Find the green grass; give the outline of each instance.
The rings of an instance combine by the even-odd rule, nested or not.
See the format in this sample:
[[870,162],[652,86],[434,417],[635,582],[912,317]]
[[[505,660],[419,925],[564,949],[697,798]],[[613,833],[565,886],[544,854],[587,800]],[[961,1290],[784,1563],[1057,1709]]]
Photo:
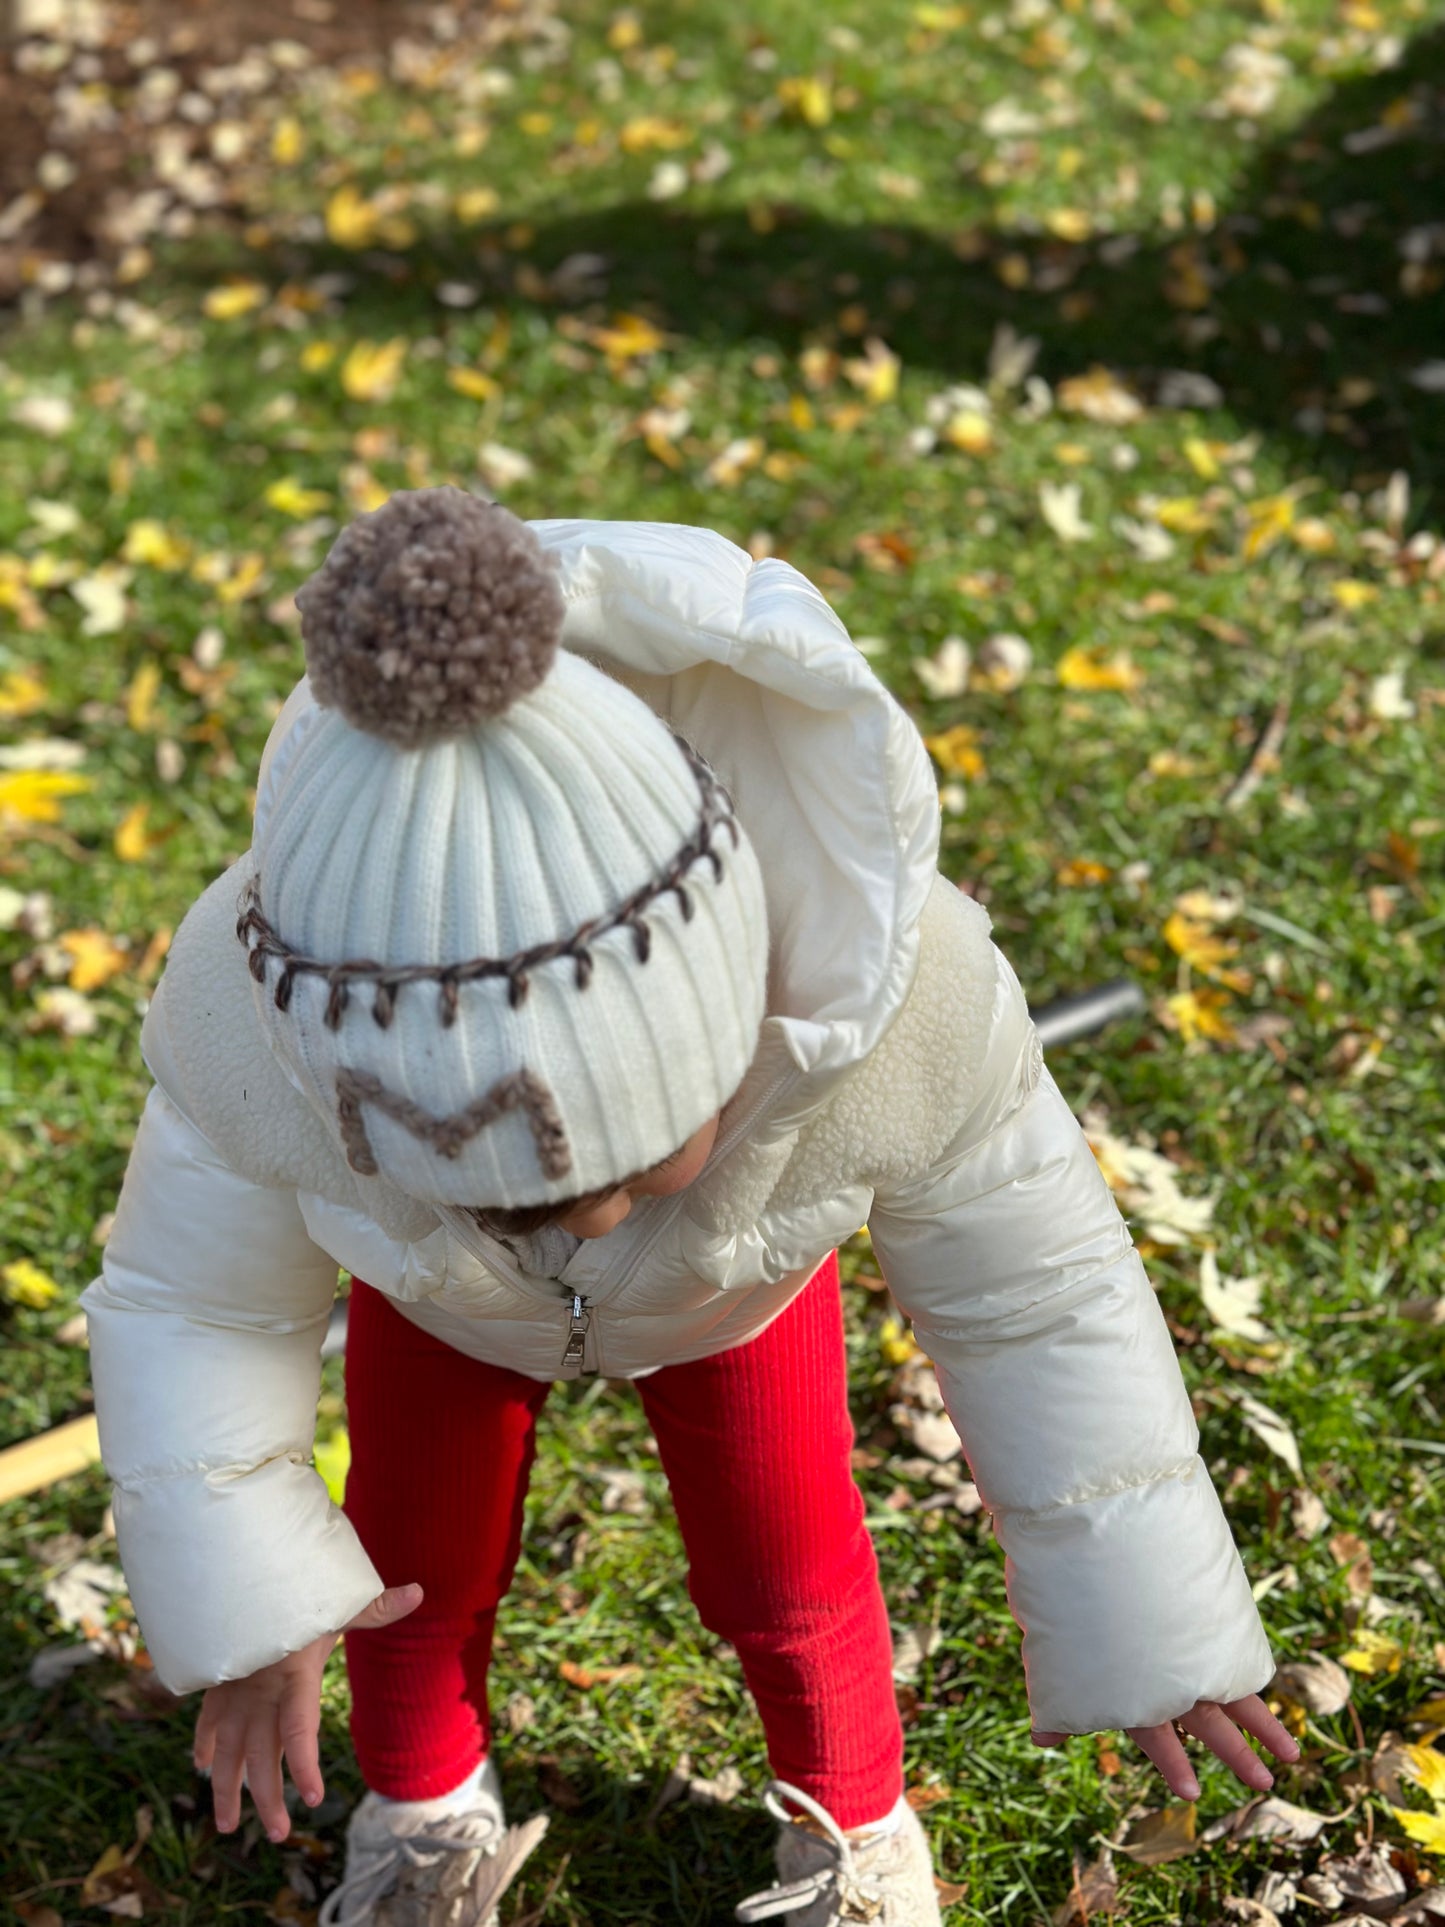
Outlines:
[[[1445,408],[1409,375],[1439,355],[1441,148],[1428,134],[1445,86],[1445,13],[1436,5],[1202,5],[1024,8],[724,8],[714,0],[639,9],[640,39],[583,0],[565,46],[519,38],[409,85],[312,76],[258,106],[257,158],[236,174],[242,219],[203,218],[115,300],[35,302],[0,337],[0,672],[38,670],[45,701],[6,730],[82,743],[92,788],[65,801],[61,822],[0,832],[0,884],[51,894],[57,932],[96,927],[130,943],[132,963],[95,992],[92,1036],[36,1029],[35,937],[8,932],[0,1264],[29,1258],[61,1286],[50,1307],[4,1309],[3,1426],[17,1440],[86,1408],[84,1354],[54,1337],[93,1271],[143,1093],[136,960],[248,839],[249,789],[266,728],[301,659],[283,603],[369,489],[477,481],[484,443],[525,454],[533,472],[497,489],[517,512],[703,522],[818,579],[925,732],[967,722],[985,768],[945,810],[944,867],[982,896],[1034,1002],[1122,973],[1144,984],[1150,1014],[1053,1057],[1069,1100],[1166,1149],[1190,1194],[1212,1193],[1220,1272],[1263,1276],[1267,1346],[1215,1335],[1199,1301],[1197,1246],[1150,1256],[1230,1514],[1281,1656],[1347,1651],[1361,1610],[1330,1539],[1353,1533],[1371,1549],[1379,1626],[1401,1643],[1399,1670],[1357,1679],[1353,1710],[1315,1723],[1285,1797],[1341,1814],[1376,1744],[1442,1684],[1442,1329],[1405,1315],[1442,1283],[1441,902]],[[698,1627],[647,1430],[625,1388],[585,1385],[553,1396],[494,1692],[536,1702],[500,1755],[512,1805],[554,1813],[516,1902],[555,1923],[717,1921],[768,1876],[768,1834],[752,1803],[650,1810],[676,1759],[765,1779],[760,1733],[733,1666]],[[901,1483],[876,1295],[850,1285],[850,1366],[868,1497],[896,1622],[942,1627],[907,1727],[909,1780],[945,1791],[927,1814],[961,1922],[1044,1920],[1068,1893],[1070,1860],[1161,1794],[1137,1760],[1100,1772],[1100,1741],[1033,1750],[998,1553],[985,1526],[885,1502]],[[187,1760],[191,1709],[158,1709],[109,1661],[43,1693],[24,1683],[30,1656],[60,1634],[40,1589],[64,1533],[106,1555],[103,1481],[91,1474],[6,1508],[0,1628],[0,1849],[9,1894],[78,1914],[78,1880],[148,1805],[156,1828],[138,1862],[189,1925],[265,1914],[300,1858],[244,1833],[216,1840]],[[1199,888],[1238,896],[1224,1009],[1236,1025],[1278,1019],[1271,1045],[1184,1044],[1164,999],[1200,985],[1163,934],[1178,897]],[[1260,1842],[1121,1873],[1133,1922],[1205,1922],[1295,1850]],[[173,570],[134,562],[123,626],[89,637],[65,580],[4,592],[44,552],[84,575],[119,557],[140,519],[162,522],[187,553]],[[983,384],[998,323],[1035,338],[1046,395],[994,385],[986,453],[915,438],[950,384]],[[1026,635],[1035,664],[1021,687],[932,702],[911,664],[954,633],[976,645],[1000,630]],[[319,217],[343,184],[396,189],[415,232],[340,247]],[[328,1804],[309,1865],[329,1877],[355,1782],[338,1665],[327,1701]],[[1254,119],[1213,115],[1225,51],[1254,35],[1290,64]],[[1141,675],[1132,692],[1068,690],[1054,670],[1077,643],[1126,653]],[[407,343],[394,394],[356,400],[338,378],[353,343]],[[1115,426],[1069,409],[1064,383],[1102,363],[1142,406]],[[1242,1426],[1235,1393],[1257,1395],[1294,1428],[1302,1481]],[[693,163],[714,141],[732,165],[667,200],[647,198],[659,162]],[[1239,808],[1227,801],[1272,714],[1288,704],[1278,761]],[[231,600],[191,564],[211,552],[261,558],[255,593]],[[1075,482],[1090,536],[1063,542],[1040,513],[1040,485]],[[1362,1824],[1411,1851],[1369,1785],[1326,1840],[1346,1852]],[[644,1471],[647,1514],[602,1514],[598,1466]],[[54,439],[8,422],[35,391],[69,398],[74,423]],[[642,1678],[583,1691],[559,1679],[559,1662],[642,1661]],[[900,360],[896,392],[870,398],[849,368],[875,338]],[[138,863],[115,854],[114,827],[139,802],[161,842]],[[1145,561],[1115,519],[1148,526],[1177,498],[1171,553]],[[264,498],[285,477],[332,496],[323,515],[290,518]],[[651,352],[609,358],[606,330],[631,313],[665,337]],[[288,169],[265,159],[282,108],[306,127],[307,157]],[[233,276],[262,286],[250,313],[211,319],[205,296]],[[830,118],[812,126],[778,90],[805,76],[827,82]],[[1289,491],[1295,523],[1251,550],[1252,507]],[[1218,384],[1202,408],[1161,406],[1170,369]],[[1301,1483],[1325,1503],[1329,1527],[1301,1539],[1290,1502]],[[609,258],[599,290],[551,279],[579,253]],[[75,507],[73,531],[37,541],[35,498]],[[1207,1768],[1201,1822],[1237,1804],[1223,1771]],[[1399,668],[1413,715],[1383,715],[1376,679]],[[484,368],[498,386],[480,402],[448,385],[447,370]],[[465,225],[455,195],[494,188],[497,210]],[[646,148],[645,116],[683,128],[682,146]],[[225,640],[219,672],[191,654],[207,625]],[[748,437],[761,443],[730,480],[713,463]],[[161,672],[149,713],[133,692],[147,664]],[[1108,874],[1078,887],[1059,871],[1087,859]],[[479,154],[456,151],[468,121],[490,130]],[[477,290],[465,309],[437,299],[451,281]]]

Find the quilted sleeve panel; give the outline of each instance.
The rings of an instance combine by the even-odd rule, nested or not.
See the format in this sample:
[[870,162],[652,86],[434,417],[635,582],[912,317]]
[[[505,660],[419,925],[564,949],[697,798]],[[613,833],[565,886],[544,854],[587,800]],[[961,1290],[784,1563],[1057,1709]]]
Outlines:
[[84,1293],[103,1458],[115,1486],[115,1514],[121,1558],[142,1630],[162,1681],[178,1693],[247,1674],[342,1626],[383,1589],[376,1571],[311,1465],[321,1344],[337,1281],[337,1264],[308,1239],[294,1192],[265,1188],[237,1175],[160,1091],[152,1092],[131,1159],[101,1277]]
[[1000,1002],[986,1091],[927,1174],[879,1194],[869,1227],[891,1289],[937,1369],[944,1396],[1006,1555],[1010,1605],[1020,1625],[1033,1721],[1039,1729],[1079,1732],[1150,1725],[1180,1716],[1202,1698],[1227,1701],[1261,1690],[1274,1668],[1246,1575],[1198,1448],[1197,1430],[1164,1319],[1107,1185],[1043,1062],[1016,980],[999,959]]

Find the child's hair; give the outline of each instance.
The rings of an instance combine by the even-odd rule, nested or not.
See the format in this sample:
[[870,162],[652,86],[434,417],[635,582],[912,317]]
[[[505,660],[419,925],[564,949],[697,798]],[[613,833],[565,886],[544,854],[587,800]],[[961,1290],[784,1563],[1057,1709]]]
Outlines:
[[683,1146],[644,1171],[631,1174],[619,1181],[571,1198],[532,1206],[487,1208],[469,1206],[469,1214],[481,1229],[499,1237],[530,1237],[576,1212],[586,1210],[677,1161],[687,1147]]
[[569,1200],[532,1206],[487,1208],[469,1207],[469,1214],[482,1230],[500,1238],[528,1238],[556,1224],[564,1217],[602,1202],[622,1186],[610,1185]]

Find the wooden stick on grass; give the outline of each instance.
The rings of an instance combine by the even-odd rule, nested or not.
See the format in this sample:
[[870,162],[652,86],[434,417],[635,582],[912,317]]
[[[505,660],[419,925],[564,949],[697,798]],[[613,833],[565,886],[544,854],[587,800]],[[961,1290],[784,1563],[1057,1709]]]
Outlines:
[[93,1413],[71,1421],[0,1451],[0,1504],[28,1495],[95,1464],[101,1458],[97,1422]]

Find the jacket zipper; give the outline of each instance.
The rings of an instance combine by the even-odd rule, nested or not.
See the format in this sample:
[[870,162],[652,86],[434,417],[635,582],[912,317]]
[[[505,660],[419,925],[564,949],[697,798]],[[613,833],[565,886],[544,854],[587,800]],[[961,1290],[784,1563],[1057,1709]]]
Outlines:
[[561,1362],[562,1371],[580,1373],[585,1370],[585,1356],[592,1313],[585,1295],[574,1293],[570,1297],[569,1330]]

